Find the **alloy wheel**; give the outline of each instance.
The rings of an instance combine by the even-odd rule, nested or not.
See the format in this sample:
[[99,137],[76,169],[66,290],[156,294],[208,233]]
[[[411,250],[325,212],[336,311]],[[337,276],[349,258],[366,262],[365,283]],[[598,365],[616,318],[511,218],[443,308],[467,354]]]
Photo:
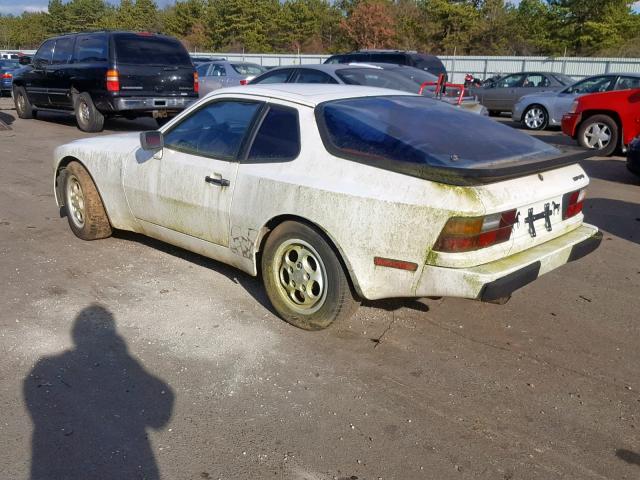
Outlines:
[[304,314],[312,314],[321,308],[326,298],[327,290],[327,284],[326,269],[320,256],[311,245],[301,239],[290,239],[280,245],[274,257],[276,259],[275,272],[278,279],[278,290],[280,295],[292,309]]
[[72,175],[67,178],[66,199],[68,214],[76,227],[83,228],[85,221],[85,200],[83,191],[79,181],[75,175]]
[[610,127],[604,123],[596,122],[589,126],[584,133],[584,143],[591,148],[600,150],[606,147],[611,142],[612,134]]
[[537,107],[533,107],[527,111],[525,115],[524,122],[527,127],[531,129],[537,129],[541,127],[544,123],[545,119],[545,114],[541,108]]

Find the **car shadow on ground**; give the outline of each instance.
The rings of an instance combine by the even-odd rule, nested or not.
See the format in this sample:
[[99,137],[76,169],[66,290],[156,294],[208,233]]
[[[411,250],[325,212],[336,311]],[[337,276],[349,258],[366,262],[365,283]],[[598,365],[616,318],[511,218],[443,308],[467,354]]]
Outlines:
[[[209,258],[152,238],[133,232],[118,230],[114,230],[113,237],[124,240],[132,241],[158,250],[202,267],[214,270],[223,275],[246,290],[257,302],[275,316],[280,317],[272,306],[265,292],[260,276],[254,277],[233,267]],[[366,300],[362,301],[363,306],[390,311],[394,311],[404,308],[425,312],[429,311],[429,307],[417,299],[411,298],[396,298],[370,301]]]
[[129,353],[125,339],[117,332],[115,320],[110,311],[99,305],[89,305],[75,317],[72,328],[73,348],[56,355],[41,357],[23,382],[24,402],[33,423],[30,480],[58,479],[79,480],[88,478],[119,479],[160,479],[160,474],[148,435],[148,429],[160,430],[167,425],[172,415],[175,394],[168,384],[146,371],[143,365]]
[[618,458],[630,464],[640,466],[640,454],[629,450],[623,449],[617,449],[615,453]]
[[583,210],[585,217],[585,221],[595,225],[607,232],[618,237],[635,243],[640,244],[640,204],[618,200],[602,198],[593,198],[591,199],[587,197]]
[[15,122],[15,117],[11,114],[3,112],[0,112],[0,122],[2,122],[6,125],[10,125]]
[[[104,127],[104,133],[115,132],[139,131],[150,130],[156,130],[158,126],[155,120],[149,117],[144,117],[133,120],[129,120],[122,118],[114,118],[106,119]],[[61,125],[66,125],[78,129],[75,117],[71,114],[38,111],[37,116],[37,120],[49,123],[55,123]]]
[[613,182],[631,185],[640,185],[640,176],[636,176],[627,169],[625,161],[614,158],[609,159],[589,159],[579,162],[586,172],[591,177]]

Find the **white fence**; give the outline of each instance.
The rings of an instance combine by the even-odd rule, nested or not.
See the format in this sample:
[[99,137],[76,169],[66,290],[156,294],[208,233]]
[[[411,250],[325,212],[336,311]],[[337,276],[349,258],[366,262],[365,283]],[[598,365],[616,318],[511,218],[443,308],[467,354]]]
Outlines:
[[[578,79],[587,76],[604,73],[627,72],[640,73],[640,58],[603,58],[581,57],[528,57],[506,56],[440,56],[452,80],[462,82],[466,73],[470,73],[482,79],[498,74],[512,73],[522,71],[547,71],[567,74]],[[197,52],[192,55],[230,59],[231,60],[252,62],[265,66],[278,66],[323,63],[330,55],[261,54]],[[34,51],[23,50],[24,54],[33,54]],[[6,52],[0,49],[0,53]]]

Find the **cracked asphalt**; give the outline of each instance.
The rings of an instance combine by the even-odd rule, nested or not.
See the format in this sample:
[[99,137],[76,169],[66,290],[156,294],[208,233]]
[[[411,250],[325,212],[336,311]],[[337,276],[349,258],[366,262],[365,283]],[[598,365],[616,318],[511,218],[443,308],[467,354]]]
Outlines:
[[[303,332],[281,321],[271,311],[258,281],[230,267],[137,235],[119,232],[110,239],[86,243],[74,237],[58,210],[52,196],[51,157],[54,146],[84,136],[69,117],[44,113],[39,120],[18,120],[10,99],[0,100],[0,119],[13,128],[0,134],[0,476],[7,479],[258,479],[623,479],[640,479],[640,180],[628,172],[621,157],[591,159],[583,163],[592,180],[585,208],[586,219],[606,232],[602,246],[590,256],[552,272],[517,293],[503,306],[453,299],[398,300],[366,303],[350,321],[320,332]],[[108,121],[105,132],[154,128],[154,121]],[[572,142],[557,131],[538,133],[544,140],[570,146]]]

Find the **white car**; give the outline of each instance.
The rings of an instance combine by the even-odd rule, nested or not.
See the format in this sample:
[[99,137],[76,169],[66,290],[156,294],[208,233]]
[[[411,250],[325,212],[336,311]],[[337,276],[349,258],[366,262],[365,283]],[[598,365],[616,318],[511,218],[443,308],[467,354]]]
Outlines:
[[362,298],[449,296],[500,302],[537,277],[597,248],[602,236],[596,227],[583,223],[582,204],[588,179],[575,157],[563,155],[558,150],[519,131],[428,98],[384,89],[338,85],[267,85],[220,89],[200,100],[157,131],[111,135],[74,141],[56,148],[54,168],[55,194],[74,234],[87,240],[109,237],[113,228],[139,232],[234,266],[252,275],[262,274],[266,291],[276,311],[288,322],[305,329],[322,329],[337,319],[350,316]]

